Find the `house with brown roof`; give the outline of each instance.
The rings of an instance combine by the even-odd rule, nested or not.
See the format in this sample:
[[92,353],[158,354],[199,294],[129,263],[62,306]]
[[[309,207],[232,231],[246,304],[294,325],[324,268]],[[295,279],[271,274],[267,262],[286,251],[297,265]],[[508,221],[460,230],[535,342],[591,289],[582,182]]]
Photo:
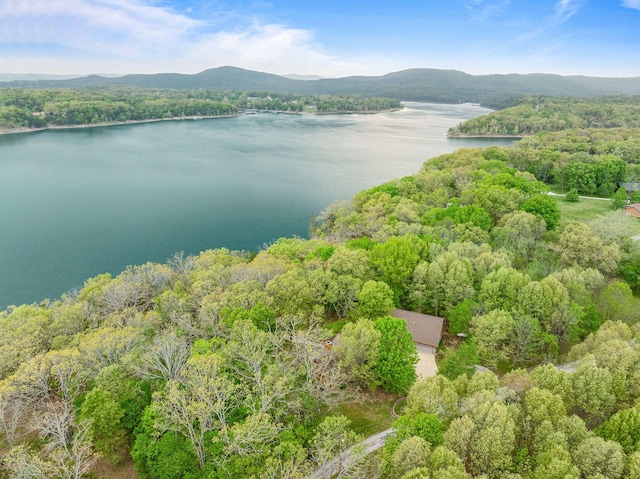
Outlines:
[[629,204],[624,206],[624,209],[625,213],[631,215],[631,216],[640,217],[640,204]]
[[444,318],[405,310],[395,309],[390,314],[396,318],[403,319],[407,325],[407,329],[411,334],[416,345],[421,346],[435,354],[437,348],[441,340],[444,321]]

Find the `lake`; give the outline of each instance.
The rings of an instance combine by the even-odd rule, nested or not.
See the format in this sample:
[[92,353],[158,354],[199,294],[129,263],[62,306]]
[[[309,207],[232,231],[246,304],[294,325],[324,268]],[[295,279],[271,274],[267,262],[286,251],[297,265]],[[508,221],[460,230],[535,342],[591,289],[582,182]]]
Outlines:
[[369,115],[290,115],[262,114],[196,121],[190,120],[49,131],[0,136],[0,307],[55,298],[91,277],[107,272],[118,275],[127,265],[166,261],[174,252],[197,253],[206,249],[222,247],[254,251],[282,236],[307,236],[310,218],[335,200],[349,198],[362,189],[417,172],[426,159],[464,147],[512,144],[510,139],[446,139],[446,129],[466,119],[485,114],[490,110],[469,104],[451,105],[408,103],[403,111]]

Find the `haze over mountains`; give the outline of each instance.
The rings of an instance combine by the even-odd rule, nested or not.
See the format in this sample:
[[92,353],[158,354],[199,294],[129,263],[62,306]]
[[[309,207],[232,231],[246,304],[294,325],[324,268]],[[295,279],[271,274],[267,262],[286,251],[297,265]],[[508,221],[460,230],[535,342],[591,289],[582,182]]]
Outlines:
[[[27,81],[52,80],[65,80],[79,78],[87,76],[82,74],[76,74],[58,75],[50,74],[28,73],[0,73],[0,82]],[[100,73],[99,76],[110,77],[117,77],[123,75]]]
[[376,76],[356,76],[340,78],[309,80],[294,79],[276,75],[227,66],[205,70],[196,74],[163,73],[159,74],[132,74],[114,78],[96,75],[72,79],[0,82],[0,87],[53,88],[87,88],[117,86],[182,89],[237,90],[262,90],[284,93],[317,95],[326,94],[340,95],[383,96],[408,101],[424,101],[449,103],[476,102],[488,106],[502,106],[511,98],[526,95],[585,97],[607,95],[640,95],[640,77],[626,78],[610,78],[545,74],[511,74],[471,75],[457,70],[412,69]]

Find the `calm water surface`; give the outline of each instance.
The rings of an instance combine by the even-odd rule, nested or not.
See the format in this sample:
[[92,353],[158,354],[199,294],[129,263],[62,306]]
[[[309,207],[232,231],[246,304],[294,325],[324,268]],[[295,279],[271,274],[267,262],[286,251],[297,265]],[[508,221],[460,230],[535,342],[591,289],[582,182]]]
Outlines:
[[409,103],[403,111],[374,115],[279,115],[263,114],[211,120],[155,123],[66,130],[0,136],[0,309],[10,304],[30,303],[48,297],[53,299],[101,272],[120,273],[128,264],[141,264],[148,261],[163,262],[176,251],[194,252],[217,247],[252,250],[283,236],[307,236],[310,218],[336,199],[348,199],[361,189],[416,172],[426,159],[464,147],[511,144],[511,140],[446,139],[446,129],[464,120],[489,112],[474,105],[444,105]]

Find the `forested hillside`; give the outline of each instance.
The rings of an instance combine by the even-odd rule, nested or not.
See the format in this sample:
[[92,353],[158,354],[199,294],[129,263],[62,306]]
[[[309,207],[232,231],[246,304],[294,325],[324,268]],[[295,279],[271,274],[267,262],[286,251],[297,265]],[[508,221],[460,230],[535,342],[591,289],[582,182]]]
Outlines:
[[449,136],[490,136],[495,135],[518,136],[529,136],[543,131],[547,132],[581,128],[612,128],[616,127],[633,128],[640,128],[640,96],[609,96],[585,99],[539,97],[527,97],[519,101],[518,104],[483,116],[471,119],[449,130]]
[[528,95],[587,97],[616,94],[629,95],[640,95],[640,78],[603,78],[546,74],[470,75],[456,70],[414,69],[395,72],[380,76],[358,76],[330,79],[308,80],[295,80],[271,74],[246,70],[234,67],[220,67],[206,70],[194,75],[169,73],[140,75],[135,74],[114,78],[101,77],[96,75],[68,80],[17,81],[0,83],[0,87],[53,88],[69,88],[76,89],[115,86],[128,86],[169,89],[246,90],[259,90],[302,95],[356,95],[365,97],[380,96],[406,101],[423,101],[449,103],[474,102],[490,107],[501,108],[512,105],[512,99]]
[[169,90],[115,87],[74,90],[66,89],[36,89],[8,88],[0,89],[0,129],[39,128],[51,126],[88,125],[100,123],[200,117],[211,117],[237,114],[247,109],[289,112],[370,112],[402,108],[399,101],[386,98],[362,98],[355,96],[305,96],[254,91]]
[[[101,274],[58,300],[9,308],[0,314],[0,385],[1,477],[77,477],[133,460],[139,478],[303,478],[338,456],[340,477],[434,478],[640,478],[640,303],[633,293],[640,285],[640,248],[630,239],[639,225],[617,209],[577,223],[562,219],[563,200],[546,195],[550,181],[580,181],[583,175],[571,176],[570,164],[595,165],[592,189],[609,193],[634,170],[636,130],[618,130],[611,139],[592,129],[537,135],[513,148],[465,149],[427,161],[416,174],[362,191],[350,201],[332,204],[312,222],[312,239],[284,238],[256,254],[218,249],[191,256],[177,254],[164,264],[134,265],[116,277]],[[461,332],[466,338],[443,347],[439,376],[415,382],[416,350],[403,321],[388,316],[395,306],[444,316],[450,338]],[[384,391],[394,397],[408,393],[405,409],[381,453],[367,456],[358,445],[362,437],[339,412],[346,405],[363,408]],[[333,349],[324,343],[341,330],[340,342]],[[351,444],[356,446],[348,456],[340,456]],[[476,373],[478,363],[491,371]],[[572,363],[562,370],[553,364]]]

